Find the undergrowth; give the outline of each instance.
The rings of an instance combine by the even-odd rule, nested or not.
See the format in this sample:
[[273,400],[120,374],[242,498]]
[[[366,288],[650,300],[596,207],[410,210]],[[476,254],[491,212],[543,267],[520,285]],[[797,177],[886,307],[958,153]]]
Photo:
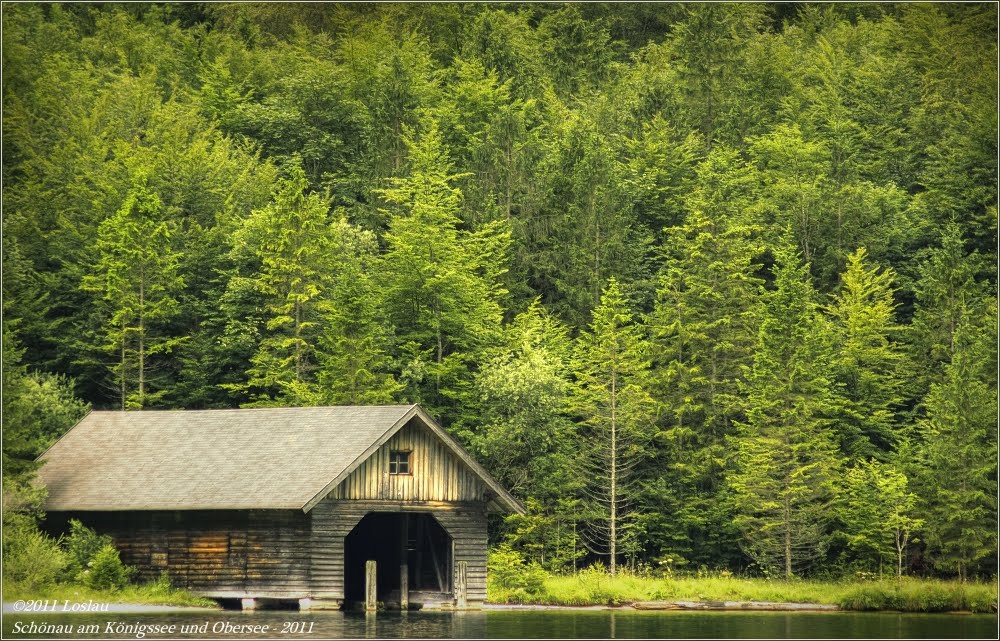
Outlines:
[[565,576],[546,576],[540,589],[531,594],[498,586],[491,578],[488,588],[488,601],[495,603],[523,603],[570,606],[603,605],[624,605],[642,601],[759,601],[825,604],[836,605],[846,610],[894,610],[916,612],[936,612],[959,611],[984,612],[997,611],[997,583],[961,583],[954,581],[910,578],[867,581],[851,580],[836,581],[782,580],[718,576],[712,577],[651,577],[623,573],[613,577],[599,568]]

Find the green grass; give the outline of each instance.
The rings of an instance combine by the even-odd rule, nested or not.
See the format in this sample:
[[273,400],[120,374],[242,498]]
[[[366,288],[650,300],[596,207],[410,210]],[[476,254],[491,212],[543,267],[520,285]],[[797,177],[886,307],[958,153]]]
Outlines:
[[202,607],[218,607],[214,601],[196,596],[183,590],[173,589],[161,582],[154,582],[138,585],[131,584],[119,590],[111,591],[97,590],[74,584],[58,584],[45,588],[33,590],[24,589],[19,585],[5,582],[3,596],[5,602],[20,600],[45,599],[78,603],[90,601],[105,603],[121,603]]
[[919,612],[963,611],[982,612],[995,611],[997,604],[997,583],[962,583],[923,579],[905,578],[901,580],[824,582],[803,580],[788,581],[730,577],[695,577],[655,578],[624,574],[614,577],[598,572],[584,572],[574,576],[548,576],[540,593],[530,594],[521,589],[504,589],[490,582],[487,599],[494,603],[525,603],[578,606],[599,604],[620,605],[643,601],[758,601],[833,604],[849,610],[895,610]]

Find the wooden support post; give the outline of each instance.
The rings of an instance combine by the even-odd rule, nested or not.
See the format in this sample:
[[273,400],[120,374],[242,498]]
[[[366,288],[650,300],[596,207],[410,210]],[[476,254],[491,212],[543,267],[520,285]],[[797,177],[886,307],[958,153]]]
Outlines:
[[408,589],[408,524],[409,516],[406,514],[402,514],[402,522],[400,546],[400,610],[405,611],[409,608]]
[[467,561],[458,561],[455,565],[455,587],[456,605],[457,609],[465,609],[467,606]]
[[377,587],[376,583],[377,573],[376,560],[367,560],[366,565],[366,602],[365,607],[366,611],[375,611],[377,608]]

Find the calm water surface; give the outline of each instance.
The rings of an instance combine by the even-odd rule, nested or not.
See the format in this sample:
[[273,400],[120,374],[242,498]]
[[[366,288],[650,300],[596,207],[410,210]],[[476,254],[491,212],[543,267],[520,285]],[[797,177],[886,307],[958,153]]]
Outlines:
[[[324,612],[177,612],[154,614],[4,614],[3,639],[44,638],[64,639],[137,638],[136,626],[177,625],[172,634],[145,634],[140,638],[281,639],[382,638],[746,638],[939,638],[998,639],[997,615],[957,615],[870,613],[691,612],[581,611],[521,611],[452,612],[381,613],[369,616],[362,613]],[[234,631],[235,626],[268,626],[267,632]],[[122,633],[110,633],[118,626],[127,626]],[[63,626],[54,631],[43,626]],[[188,626],[188,630],[181,634],[181,626]]]

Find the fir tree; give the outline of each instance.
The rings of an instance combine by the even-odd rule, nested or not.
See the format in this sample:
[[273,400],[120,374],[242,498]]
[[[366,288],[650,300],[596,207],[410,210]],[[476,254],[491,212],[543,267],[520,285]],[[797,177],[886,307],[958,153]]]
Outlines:
[[179,312],[176,296],[184,283],[179,274],[180,254],[172,249],[171,224],[161,219],[161,200],[147,188],[144,179],[138,179],[115,215],[100,224],[96,246],[98,258],[94,273],[83,277],[81,288],[99,295],[96,303],[104,319],[102,349],[115,359],[110,368],[121,409],[140,409],[156,402],[166,391],[163,383],[154,377],[157,357],[169,352],[185,337],[170,336],[166,323]]
[[879,273],[878,267],[866,265],[867,254],[863,246],[849,256],[847,268],[842,277],[841,286],[828,309],[834,330],[835,352],[832,378],[837,384],[838,409],[836,423],[843,453],[854,460],[884,455],[893,449],[897,439],[895,414],[902,402],[901,352],[893,337],[901,328],[896,324],[893,282],[894,270],[888,268]]
[[263,303],[262,326],[252,329],[260,334],[244,383],[227,385],[229,389],[249,394],[253,404],[309,404],[308,384],[315,378],[316,348],[320,327],[318,302],[332,275],[331,238],[327,220],[328,206],[319,195],[307,193],[307,182],[303,171],[295,166],[288,178],[280,181],[275,189],[273,202],[246,218],[236,236],[232,253],[235,259],[250,259],[251,274],[231,279],[230,289],[247,288],[256,294]]
[[648,498],[656,503],[643,518],[652,529],[648,538],[660,538],[669,552],[703,562],[723,552],[718,538],[730,517],[717,507],[715,498],[723,480],[726,437],[732,434],[734,421],[742,420],[746,409],[740,387],[744,364],[750,360],[756,341],[757,292],[762,282],[754,275],[760,246],[752,237],[753,230],[734,220],[724,222],[710,218],[702,209],[694,209],[685,225],[668,231],[666,246],[671,248],[659,280],[656,305],[650,319],[654,368],[650,387],[661,409],[657,439],[668,465],[665,471],[659,463],[649,471]]
[[736,516],[735,523],[743,533],[745,551],[766,571],[778,571],[788,579],[824,555],[826,527],[838,477],[840,463],[828,418],[832,410],[830,384],[826,377],[830,361],[828,330],[820,316],[806,266],[800,263],[799,255],[785,242],[776,252],[775,289],[767,294],[756,349],[746,385],[749,419],[740,425],[733,440],[733,467],[727,479]]
[[984,316],[982,329],[970,319],[962,319],[955,328],[952,358],[945,368],[943,379],[933,384],[925,401],[927,416],[917,425],[923,443],[919,451],[920,475],[920,495],[923,500],[926,540],[936,566],[944,570],[955,572],[962,581],[977,572],[981,562],[997,553],[996,434],[997,396],[996,300],[992,299]]
[[467,391],[471,358],[479,349],[495,342],[502,317],[500,301],[506,293],[499,281],[505,271],[510,237],[503,221],[487,225],[474,233],[458,229],[462,192],[452,185],[451,163],[433,122],[419,140],[409,139],[411,170],[409,177],[393,180],[393,186],[383,193],[387,201],[395,206],[385,240],[387,247],[380,264],[387,316],[394,326],[398,345],[402,346],[400,382],[410,381],[404,395],[409,401],[426,403],[431,412],[446,419],[454,417],[459,397]]
[[601,303],[594,312],[590,330],[579,336],[574,363],[577,385],[576,413],[588,428],[586,437],[590,463],[585,470],[588,480],[587,494],[594,513],[586,539],[593,552],[608,556],[611,574],[616,573],[624,527],[629,520],[630,507],[634,504],[634,469],[644,456],[652,428],[653,414],[652,400],[647,392],[648,362],[648,345],[641,326],[633,320],[628,302],[616,280],[611,278],[601,297]]

